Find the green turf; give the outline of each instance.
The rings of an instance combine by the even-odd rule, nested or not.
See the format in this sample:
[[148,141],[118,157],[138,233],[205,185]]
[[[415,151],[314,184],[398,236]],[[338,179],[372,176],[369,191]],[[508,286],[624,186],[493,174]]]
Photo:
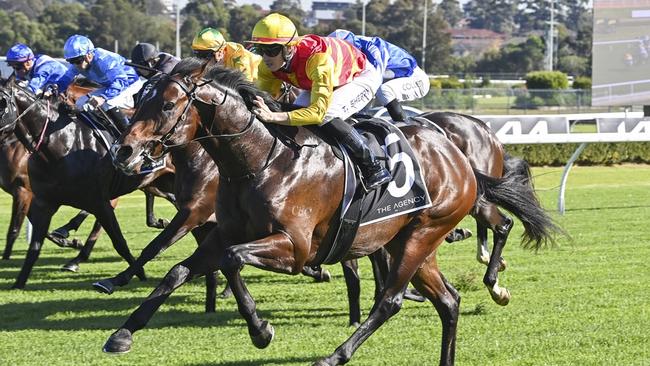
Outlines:
[[[522,225],[516,225],[504,254],[509,266],[500,276],[500,283],[512,292],[512,302],[504,308],[493,303],[481,283],[484,267],[475,261],[475,240],[442,246],[438,260],[445,275],[458,287],[462,295],[456,357],[457,365],[650,365],[650,267],[646,261],[650,256],[650,166],[618,166],[614,167],[575,167],[569,176],[565,216],[554,215],[572,239],[560,239],[558,246],[535,253],[519,248],[517,241]],[[186,238],[147,266],[149,282],[136,282],[108,297],[92,291],[90,282],[111,275],[124,268],[106,237],[102,235],[90,262],[82,265],[80,274],[61,273],[58,268],[76,253],[47,243],[24,291],[8,291],[25,256],[26,244],[21,236],[12,260],[0,262],[0,365],[306,365],[334,350],[353,331],[348,327],[344,280],[339,266],[329,266],[334,276],[332,283],[316,284],[304,277],[273,274],[247,268],[243,272],[261,314],[275,326],[276,337],[265,351],[253,348],[233,299],[219,300],[217,314],[203,314],[203,287],[201,279],[181,287],[161,308],[147,328],[135,334],[132,352],[118,357],[102,354],[101,347],[108,336],[121,324],[173,264],[190,254],[196,244]],[[351,360],[351,365],[418,365],[438,363],[440,348],[440,322],[431,304],[405,302],[403,310],[365,342]],[[144,228],[144,197],[140,192],[122,198],[116,212],[133,251],[137,254],[158,231]],[[555,210],[561,168],[534,168],[539,194],[546,209]],[[363,310],[366,314],[370,307],[373,287],[367,259],[361,260]],[[7,228],[10,197],[0,195],[0,229]],[[56,214],[54,225],[61,224],[75,212],[67,207]],[[173,212],[170,206],[157,200],[157,214],[170,218]],[[474,229],[474,223],[466,219],[463,224]],[[85,234],[90,226],[88,222],[81,230]]]

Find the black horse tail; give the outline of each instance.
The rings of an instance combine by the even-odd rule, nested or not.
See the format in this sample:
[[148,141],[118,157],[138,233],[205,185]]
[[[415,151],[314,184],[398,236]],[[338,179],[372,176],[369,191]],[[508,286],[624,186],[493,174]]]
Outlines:
[[478,187],[478,200],[484,200],[495,204],[507,210],[513,214],[523,223],[524,231],[522,238],[522,245],[527,248],[539,249],[548,244],[554,244],[556,234],[564,232],[553,220],[542,207],[534,191],[529,166],[525,160],[506,155],[504,162],[504,175],[500,178],[490,177],[474,169]]

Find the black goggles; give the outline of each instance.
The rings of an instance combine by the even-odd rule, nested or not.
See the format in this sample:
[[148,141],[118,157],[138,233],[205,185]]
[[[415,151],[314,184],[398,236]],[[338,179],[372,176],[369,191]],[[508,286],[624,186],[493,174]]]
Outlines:
[[265,55],[270,57],[274,57],[278,55],[283,49],[284,45],[278,44],[272,44],[268,45],[262,44],[258,44],[253,47],[253,52],[259,55]]
[[215,53],[215,51],[209,50],[193,50],[193,55],[198,58],[204,59],[208,59],[212,58]]
[[8,66],[16,70],[19,70],[24,68],[24,62],[16,61],[11,61],[7,62]]
[[77,65],[81,64],[84,60],[85,59],[85,55],[81,55],[83,56],[73,57],[75,58],[66,59],[67,62],[73,65]]

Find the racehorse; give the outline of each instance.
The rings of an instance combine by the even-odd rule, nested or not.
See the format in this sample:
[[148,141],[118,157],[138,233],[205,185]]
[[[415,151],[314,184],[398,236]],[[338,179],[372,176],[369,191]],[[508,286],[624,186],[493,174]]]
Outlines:
[[[66,113],[60,113],[47,102],[38,99],[28,92],[10,81],[2,97],[7,103],[20,117],[9,124],[0,126],[4,130],[12,131],[31,154],[28,163],[29,180],[34,194],[28,215],[33,225],[33,233],[25,261],[13,288],[24,288],[32,268],[38,257],[52,216],[61,205],[68,205],[85,210],[93,214],[110,237],[117,252],[129,263],[134,261],[122,234],[110,203],[111,199],[150,184],[160,185],[163,191],[171,192],[173,166],[169,165],[153,174],[128,177],[113,168],[107,150],[95,136],[90,127],[75,121]],[[142,270],[138,275],[144,280],[145,276]]]
[[[265,348],[274,336],[273,326],[258,316],[254,302],[240,276],[241,268],[247,264],[263,269],[290,274],[300,273],[305,265],[315,264],[316,258],[328,249],[327,241],[336,222],[339,202],[335,197],[343,197],[343,164],[325,144],[306,128],[282,127],[260,123],[250,111],[252,101],[259,95],[277,111],[273,100],[246,81],[241,74],[188,58],[175,67],[175,74],[161,80],[146,97],[145,106],[135,114],[129,135],[115,152],[114,161],[126,165],[143,152],[157,157],[173,146],[198,140],[218,166],[221,176],[216,211],[218,225],[191,256],[173,267],[148,298],[108,340],[103,348],[107,352],[127,352],[131,348],[133,332],[143,328],[157,309],[174,290],[192,278],[221,269],[231,285],[241,314],[247,322],[252,342],[257,348]],[[352,259],[368,255],[385,246],[393,258],[382,297],[377,299],[368,319],[332,355],[319,361],[319,365],[342,364],[348,362],[354,351],[380,326],[400,309],[403,293],[409,281],[436,307],[443,326],[440,364],[453,364],[460,295],[439,271],[436,260],[436,249],[447,235],[474,206],[479,186],[488,197],[501,182],[473,171],[465,156],[444,136],[428,128],[408,126],[401,128],[423,168],[423,177],[433,204],[429,208],[361,227],[344,259]]]

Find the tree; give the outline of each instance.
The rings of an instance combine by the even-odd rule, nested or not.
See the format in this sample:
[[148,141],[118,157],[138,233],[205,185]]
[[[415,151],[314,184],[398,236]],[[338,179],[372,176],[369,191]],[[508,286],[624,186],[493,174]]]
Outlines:
[[224,0],[190,0],[182,12],[185,18],[181,27],[181,41],[183,53],[186,54],[191,52],[191,42],[195,35],[203,28],[210,27],[217,29],[228,39],[228,28],[230,24],[230,14],[229,7],[231,2],[226,3]]
[[43,31],[49,41],[48,45],[43,45],[40,51],[55,57],[63,57],[63,46],[66,39],[73,34],[86,34],[88,29],[92,28],[94,24],[94,20],[88,10],[81,5],[77,3],[64,4],[60,3],[54,3],[44,9],[43,13],[38,17],[38,21],[43,27]]
[[496,32],[510,34],[515,30],[515,25],[514,18],[517,5],[516,0],[472,0],[464,5],[464,10],[470,21],[470,27],[477,29],[488,29]]
[[544,64],[545,48],[544,41],[538,36],[530,36],[526,41],[518,44],[509,44],[499,49],[492,50],[485,53],[483,57],[477,64],[476,71],[481,72],[501,72],[506,71],[516,73],[526,73],[543,69]]
[[450,27],[455,27],[460,21],[464,16],[462,9],[458,0],[442,0],[442,2],[438,5],[437,10],[442,18],[448,23]]
[[262,11],[261,7],[258,5],[244,5],[240,7],[233,7],[230,11],[230,21],[228,31],[231,41],[241,43],[250,39],[253,27],[261,17],[260,15]]

